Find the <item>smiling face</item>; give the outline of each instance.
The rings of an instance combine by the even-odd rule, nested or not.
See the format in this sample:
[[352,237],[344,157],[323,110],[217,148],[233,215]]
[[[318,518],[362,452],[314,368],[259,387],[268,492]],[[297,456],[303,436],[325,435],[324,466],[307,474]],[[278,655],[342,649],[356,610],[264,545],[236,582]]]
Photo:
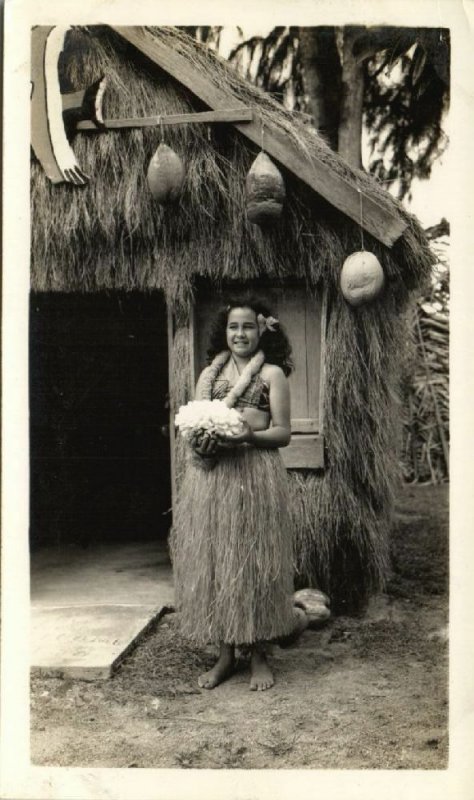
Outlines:
[[232,308],[228,316],[226,331],[227,344],[231,352],[236,356],[242,358],[249,358],[254,355],[258,347],[260,336],[257,321],[256,314],[251,308]]

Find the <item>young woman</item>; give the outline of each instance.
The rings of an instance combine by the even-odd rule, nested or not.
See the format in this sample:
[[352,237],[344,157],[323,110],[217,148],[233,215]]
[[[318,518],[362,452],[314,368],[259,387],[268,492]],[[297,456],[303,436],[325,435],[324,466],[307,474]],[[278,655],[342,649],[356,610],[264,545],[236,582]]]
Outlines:
[[242,434],[217,439],[206,434],[194,438],[192,445],[194,452],[188,463],[174,512],[174,523],[171,542],[177,601],[182,633],[198,644],[219,643],[220,651],[216,666],[199,677],[199,686],[211,689],[231,675],[234,668],[235,646],[251,648],[251,690],[265,690],[273,685],[273,676],[265,656],[265,642],[287,635],[294,629],[292,548],[286,471],[278,450],[290,442],[290,397],[287,377],[292,368],[290,344],[279,323],[258,300],[236,299],[229,302],[218,314],[212,331],[208,353],[210,364],[199,377],[195,399],[227,399],[243,415],[244,427]]

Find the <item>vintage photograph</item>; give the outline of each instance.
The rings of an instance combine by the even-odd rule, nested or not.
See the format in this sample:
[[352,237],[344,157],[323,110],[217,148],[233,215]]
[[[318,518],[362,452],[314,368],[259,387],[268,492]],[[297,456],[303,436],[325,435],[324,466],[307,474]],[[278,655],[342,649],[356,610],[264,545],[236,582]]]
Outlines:
[[36,25],[31,28],[31,243],[28,334],[29,472],[29,546],[31,611],[30,756],[34,767],[203,770],[446,770],[448,766],[449,404],[449,286],[450,218],[442,197],[449,143],[451,37],[449,28],[359,24],[272,26],[270,14],[265,25]]

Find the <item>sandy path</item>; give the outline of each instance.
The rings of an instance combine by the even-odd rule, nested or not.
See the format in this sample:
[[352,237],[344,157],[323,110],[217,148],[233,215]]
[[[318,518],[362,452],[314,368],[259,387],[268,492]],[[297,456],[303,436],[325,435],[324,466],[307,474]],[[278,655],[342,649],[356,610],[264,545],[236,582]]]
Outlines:
[[276,672],[276,684],[269,692],[257,693],[248,691],[248,666],[243,660],[233,678],[213,691],[199,690],[196,680],[199,673],[212,663],[212,648],[196,652],[181,640],[175,629],[175,615],[166,616],[156,630],[131,654],[111,681],[91,683],[52,679],[34,680],[32,695],[32,761],[37,764],[83,766],[217,768],[331,768],[440,769],[446,766],[448,748],[447,735],[447,495],[445,487],[407,488],[401,497],[395,539],[395,571],[386,595],[376,598],[364,617],[338,617],[320,631],[305,631],[297,646],[283,650],[275,646],[271,660]]

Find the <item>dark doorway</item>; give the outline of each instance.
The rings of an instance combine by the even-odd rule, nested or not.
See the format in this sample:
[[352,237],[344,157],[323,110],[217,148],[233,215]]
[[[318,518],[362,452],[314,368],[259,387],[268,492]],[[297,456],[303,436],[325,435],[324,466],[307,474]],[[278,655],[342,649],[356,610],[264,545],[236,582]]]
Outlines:
[[161,293],[113,293],[92,294],[32,293],[30,300],[30,453],[31,458],[30,527],[32,544],[82,544],[141,541],[166,537],[171,520],[170,454],[167,427],[168,355],[166,309]]

